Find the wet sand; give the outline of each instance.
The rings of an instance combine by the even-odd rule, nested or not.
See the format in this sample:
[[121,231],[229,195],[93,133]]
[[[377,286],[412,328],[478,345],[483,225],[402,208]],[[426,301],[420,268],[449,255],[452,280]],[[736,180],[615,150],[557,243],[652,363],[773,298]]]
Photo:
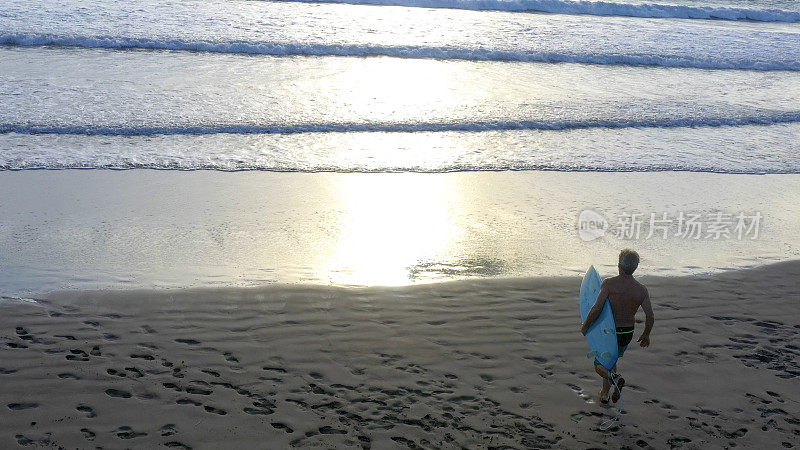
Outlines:
[[[613,271],[620,248],[633,247],[642,255],[641,275],[698,275],[800,258],[798,199],[800,175],[746,175],[676,172],[621,173],[520,171],[516,172],[401,173],[299,173],[127,170],[6,171],[0,175],[0,260],[0,296],[35,297],[57,290],[145,289],[260,286],[273,283],[329,284],[355,286],[394,286],[488,276],[505,278],[575,275],[594,264],[603,274]],[[711,215],[717,212],[764,215],[757,238],[691,238],[676,236],[679,213]],[[584,242],[577,233],[579,214],[586,209],[598,212],[615,228],[622,213],[642,213],[644,223],[639,238],[616,238],[610,229],[602,238]],[[667,213],[673,221],[673,235],[647,237],[650,217]]]
[[0,405],[4,409],[0,423],[0,447],[47,446],[71,448],[120,447],[225,448],[285,447],[368,448],[608,448],[791,448],[800,442],[800,406],[797,385],[800,374],[800,320],[795,310],[800,302],[800,261],[701,277],[643,277],[653,299],[656,321],[650,349],[630,347],[619,367],[629,383],[623,392],[624,416],[609,432],[597,428],[616,411],[595,402],[600,383],[587,358],[577,313],[578,277],[475,280],[392,288],[339,288],[319,286],[280,286],[194,290],[74,292],[53,293],[43,302],[4,301],[0,306]]

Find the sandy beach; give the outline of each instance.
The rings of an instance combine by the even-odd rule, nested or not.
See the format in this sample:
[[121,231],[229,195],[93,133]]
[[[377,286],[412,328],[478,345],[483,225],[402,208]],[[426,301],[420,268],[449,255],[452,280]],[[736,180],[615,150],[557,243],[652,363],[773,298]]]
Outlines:
[[355,448],[792,448],[800,443],[800,409],[796,388],[800,371],[799,322],[795,310],[800,299],[800,262],[789,262],[703,277],[642,277],[652,296],[656,320],[650,349],[631,347],[619,366],[628,381],[622,397],[625,413],[608,432],[598,429],[616,410],[596,402],[600,384],[586,356],[586,344],[578,332],[577,301],[580,277],[469,280],[392,288],[346,288],[276,285],[261,288],[145,291],[59,292],[39,302],[9,301],[0,304],[2,330],[0,447],[32,446],[62,448],[277,448],[296,447]]

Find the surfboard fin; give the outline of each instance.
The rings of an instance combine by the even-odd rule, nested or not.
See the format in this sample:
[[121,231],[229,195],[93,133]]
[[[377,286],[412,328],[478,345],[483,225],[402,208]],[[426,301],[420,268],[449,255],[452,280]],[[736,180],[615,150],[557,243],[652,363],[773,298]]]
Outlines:
[[611,356],[609,352],[605,352],[601,354],[600,357],[604,359],[610,358],[610,356]]

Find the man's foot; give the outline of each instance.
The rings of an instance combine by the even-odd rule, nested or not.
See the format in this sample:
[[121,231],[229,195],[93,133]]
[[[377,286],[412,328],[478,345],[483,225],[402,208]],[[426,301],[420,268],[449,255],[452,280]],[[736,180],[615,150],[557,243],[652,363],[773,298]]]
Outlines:
[[615,404],[620,398],[621,396],[621,391],[625,384],[625,379],[618,375],[612,376],[613,383],[616,387],[612,386],[613,391],[611,399]]
[[610,393],[601,391],[599,394],[599,400],[601,404],[608,404],[609,400],[609,394]]

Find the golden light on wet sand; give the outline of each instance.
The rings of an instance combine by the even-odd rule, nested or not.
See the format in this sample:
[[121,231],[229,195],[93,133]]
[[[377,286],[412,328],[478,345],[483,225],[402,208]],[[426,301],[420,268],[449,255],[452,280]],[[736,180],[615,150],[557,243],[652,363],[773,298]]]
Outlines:
[[325,267],[330,282],[339,285],[399,285],[408,284],[411,267],[427,257],[454,252],[465,231],[453,212],[460,202],[460,189],[455,178],[417,174],[412,178],[365,174],[357,177],[341,177],[333,188],[338,190],[342,221],[332,242]]

